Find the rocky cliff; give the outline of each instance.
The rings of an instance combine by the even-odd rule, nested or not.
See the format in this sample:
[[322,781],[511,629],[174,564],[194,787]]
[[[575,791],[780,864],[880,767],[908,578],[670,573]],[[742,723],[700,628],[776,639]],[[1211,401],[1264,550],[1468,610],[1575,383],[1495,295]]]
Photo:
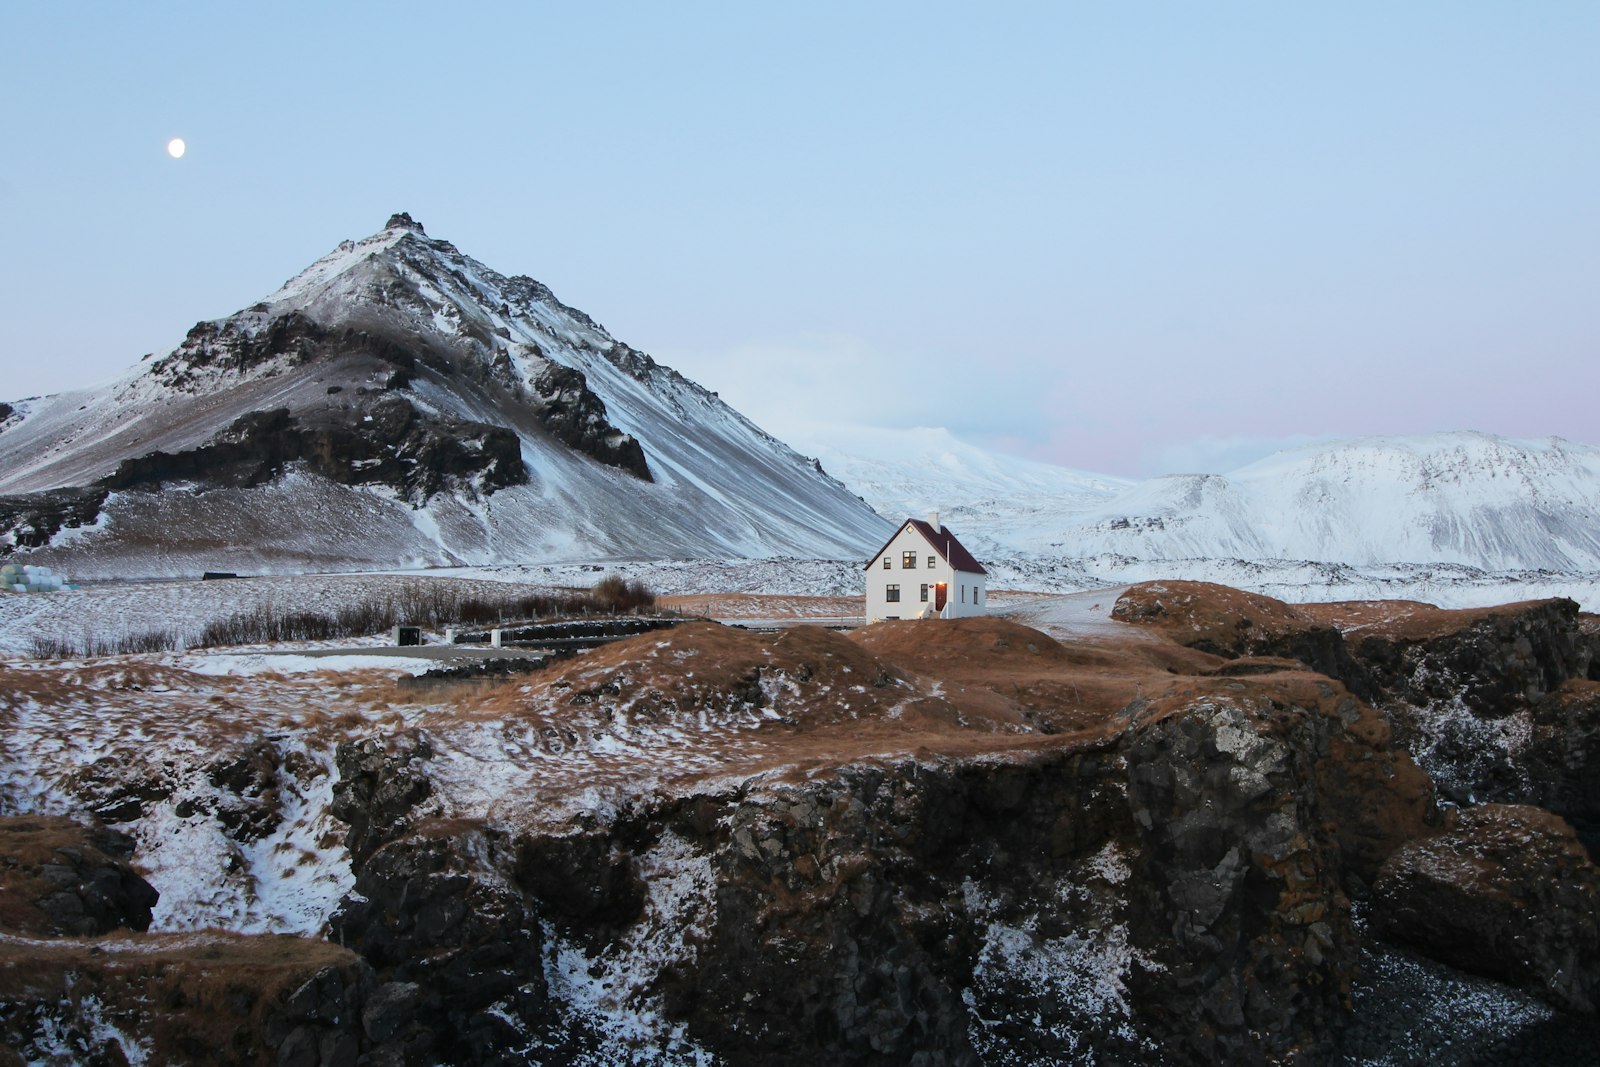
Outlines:
[[1570,599],[1535,601],[1483,609],[1443,610],[1421,603],[1379,601],[1294,605],[1205,583],[1165,582],[1133,586],[1117,601],[1115,617],[1156,629],[1178,643],[1235,659],[1278,655],[1337,678],[1381,707],[1404,747],[1416,756],[1447,796],[1460,802],[1489,801],[1543,805],[1586,828],[1596,826],[1595,796],[1600,768],[1594,688],[1600,669],[1600,640],[1591,621]]
[[[1562,822],[1532,808],[1454,812],[1401,744],[1390,713],[1283,653],[1326,654],[1325,639],[1218,648],[1233,658],[1115,627],[1068,641],[998,619],[883,623],[848,637],[807,626],[767,636],[699,623],[631,638],[531,675],[417,688],[362,674],[331,690],[324,679],[218,683],[174,668],[6,669],[8,734],[50,803],[90,820],[99,815],[136,842],[161,894],[155,928],[171,930],[230,924],[256,935],[117,934],[115,946],[92,930],[5,941],[16,960],[54,961],[23,983],[12,970],[3,1039],[26,1060],[73,1040],[178,1063],[201,1031],[236,1062],[422,1064],[438,1062],[840,1064],[1339,1063],[1371,928],[1460,966],[1534,989],[1565,1012],[1593,1011],[1594,867]],[[50,708],[93,707],[98,748],[107,753],[90,774],[77,750],[44,739],[64,724]],[[204,841],[224,841],[239,897],[203,890],[181,873]],[[275,966],[254,998],[228,993],[231,968]],[[1522,632],[1541,663],[1563,647]],[[211,707],[213,730],[191,730],[193,709]],[[1143,619],[1194,634],[1163,609]],[[0,794],[10,808],[27,806],[22,792]]]

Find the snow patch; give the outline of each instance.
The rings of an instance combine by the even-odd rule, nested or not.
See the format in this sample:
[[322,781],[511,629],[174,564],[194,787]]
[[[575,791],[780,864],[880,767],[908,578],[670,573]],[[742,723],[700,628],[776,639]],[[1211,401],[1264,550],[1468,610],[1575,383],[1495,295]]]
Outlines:
[[592,950],[563,939],[552,924],[545,924],[546,953],[545,970],[550,993],[568,1013],[606,1039],[603,1048],[577,1061],[595,1067],[651,1064],[661,1067],[710,1067],[719,1062],[713,1054],[691,1039],[684,1024],[665,1019],[659,999],[650,991],[659,974],[668,967],[695,962],[699,945],[710,937],[715,918],[715,877],[709,857],[669,830],[652,849],[637,859],[637,870],[647,890],[644,914],[615,944]]

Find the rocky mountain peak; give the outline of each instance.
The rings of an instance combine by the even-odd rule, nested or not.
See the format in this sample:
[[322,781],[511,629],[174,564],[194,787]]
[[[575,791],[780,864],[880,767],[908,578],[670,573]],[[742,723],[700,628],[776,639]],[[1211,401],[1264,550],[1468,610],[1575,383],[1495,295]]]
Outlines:
[[[104,389],[44,399],[6,420],[0,455],[0,547],[99,555],[124,569],[131,542],[160,545],[173,558],[204,555],[201,570],[218,566],[214,539],[174,550],[176,540],[212,528],[218,507],[237,508],[249,570],[335,557],[370,565],[620,553],[730,556],[779,552],[844,559],[881,538],[883,521],[857,499],[700,387],[614,339],[589,316],[558,301],[548,287],[523,275],[508,278],[433,236],[402,211],[378,234],[340,244],[269,296],[228,317],[197,324],[178,348]],[[154,522],[149,536],[113,534],[52,543],[62,528],[92,525],[102,505]],[[278,529],[310,511],[330,518],[326,529]]]
[[416,221],[407,212],[400,212],[391,215],[384,227],[385,230],[404,229],[426,236],[425,230],[422,224]]

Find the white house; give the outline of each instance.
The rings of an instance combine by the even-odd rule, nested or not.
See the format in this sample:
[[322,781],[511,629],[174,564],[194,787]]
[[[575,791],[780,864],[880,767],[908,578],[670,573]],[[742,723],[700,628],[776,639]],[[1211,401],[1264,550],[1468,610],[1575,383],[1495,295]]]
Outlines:
[[987,571],[940,521],[935,511],[927,521],[908,519],[866,565],[866,621],[870,623],[884,619],[945,618],[985,615]]

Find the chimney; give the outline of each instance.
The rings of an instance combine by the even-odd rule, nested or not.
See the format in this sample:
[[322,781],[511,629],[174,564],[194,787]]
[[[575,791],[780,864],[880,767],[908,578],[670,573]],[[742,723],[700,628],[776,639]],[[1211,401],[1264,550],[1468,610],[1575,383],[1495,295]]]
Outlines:
[[939,511],[933,510],[928,513],[928,519],[929,525],[933,528],[935,532],[939,532],[942,528],[939,519]]

